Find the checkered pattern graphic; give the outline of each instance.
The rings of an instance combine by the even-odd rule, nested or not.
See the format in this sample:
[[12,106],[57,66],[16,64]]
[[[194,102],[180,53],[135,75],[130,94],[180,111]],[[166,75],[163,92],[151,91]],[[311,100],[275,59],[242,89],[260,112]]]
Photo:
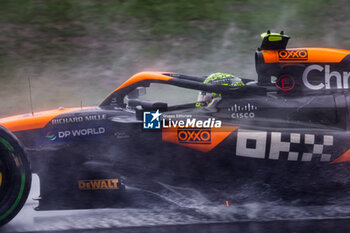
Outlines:
[[313,145],[313,149],[312,153],[304,153],[303,152],[301,161],[311,161],[314,154],[315,155],[321,155],[320,160],[322,162],[327,162],[331,160],[331,154],[327,154],[323,153],[324,151],[324,147],[327,146],[332,146],[333,144],[333,136],[325,135],[323,137],[323,144],[315,144],[315,135],[311,134],[305,134],[305,144]]
[[[269,159],[278,160],[282,151],[288,154],[287,160],[292,161],[298,161],[299,156],[299,152],[291,151],[291,144],[302,144],[301,139],[301,135],[296,133],[290,133],[290,141],[282,141],[282,134],[279,132],[271,132],[271,146],[269,155]],[[325,146],[333,146],[333,136],[325,135],[323,137],[323,144],[315,144],[315,135],[311,134],[305,134],[304,139],[304,145],[308,145],[312,146],[312,153],[306,152],[301,153],[301,161],[311,161],[314,156],[320,157],[320,162],[327,162],[331,160],[331,154],[324,153]]]

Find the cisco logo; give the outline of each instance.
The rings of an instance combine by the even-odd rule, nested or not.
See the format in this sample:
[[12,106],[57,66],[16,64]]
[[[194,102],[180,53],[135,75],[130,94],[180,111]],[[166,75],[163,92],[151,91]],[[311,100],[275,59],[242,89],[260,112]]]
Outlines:
[[255,111],[258,109],[257,106],[248,103],[244,105],[238,105],[236,104],[234,105],[229,108],[228,109],[229,112],[234,112],[231,114],[231,118],[235,119],[250,118],[254,118],[255,116]]

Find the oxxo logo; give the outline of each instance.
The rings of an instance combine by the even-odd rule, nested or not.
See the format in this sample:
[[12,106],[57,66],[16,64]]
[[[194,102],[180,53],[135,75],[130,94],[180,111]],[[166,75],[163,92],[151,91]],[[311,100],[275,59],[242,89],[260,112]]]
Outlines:
[[[339,89],[348,89],[349,87],[349,82],[350,72],[348,72],[344,71],[341,75],[341,73],[337,71],[330,71],[330,65],[325,65],[325,67],[324,67],[320,65],[309,65],[304,71],[302,77],[303,82],[306,87],[312,90],[329,89],[331,89],[331,80],[335,80],[336,82],[336,88]],[[311,82],[310,83],[309,76],[312,71],[316,75],[315,71],[319,73],[324,71],[324,82],[320,81],[319,83]]]
[[240,156],[263,159],[266,158],[273,160],[279,160],[283,155],[286,156],[288,161],[297,161],[310,162],[315,156],[322,162],[329,162],[331,159],[331,154],[325,153],[325,148],[333,146],[333,136],[329,135],[318,135],[321,142],[316,142],[316,135],[312,134],[285,133],[283,138],[281,132],[273,132],[269,133],[265,131],[247,130],[238,130],[237,137],[236,155]]
[[160,121],[161,112],[160,114],[158,109],[157,111],[147,111],[143,112],[143,129],[160,129],[161,127],[161,119]]
[[305,50],[281,50],[278,52],[279,60],[307,60],[308,58],[308,51],[304,49]]
[[200,144],[210,144],[211,142],[211,130],[209,129],[178,129],[177,134],[177,136],[179,143]]

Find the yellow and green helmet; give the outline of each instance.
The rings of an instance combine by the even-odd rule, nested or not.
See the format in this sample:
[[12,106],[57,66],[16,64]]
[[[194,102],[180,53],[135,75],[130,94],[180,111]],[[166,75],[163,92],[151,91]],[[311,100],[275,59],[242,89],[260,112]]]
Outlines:
[[[242,81],[242,79],[235,76],[231,74],[223,73],[215,73],[210,75],[205,79],[203,83],[207,84],[222,85],[236,87],[244,86],[244,84]],[[210,104],[215,98],[220,97],[221,97],[221,94],[215,93],[210,93],[203,91],[201,91],[198,96],[196,107],[201,107],[210,105]]]

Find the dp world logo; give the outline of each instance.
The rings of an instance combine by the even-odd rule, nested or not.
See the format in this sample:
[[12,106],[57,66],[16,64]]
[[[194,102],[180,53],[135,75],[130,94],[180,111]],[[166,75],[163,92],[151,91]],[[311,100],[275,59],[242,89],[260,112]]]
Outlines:
[[161,127],[161,123],[160,119],[161,113],[160,114],[158,109],[157,111],[147,111],[143,112],[143,128],[146,129],[160,129]]
[[47,133],[45,137],[50,140],[52,141],[56,140],[57,137],[56,134],[52,133],[50,131],[48,132]]

